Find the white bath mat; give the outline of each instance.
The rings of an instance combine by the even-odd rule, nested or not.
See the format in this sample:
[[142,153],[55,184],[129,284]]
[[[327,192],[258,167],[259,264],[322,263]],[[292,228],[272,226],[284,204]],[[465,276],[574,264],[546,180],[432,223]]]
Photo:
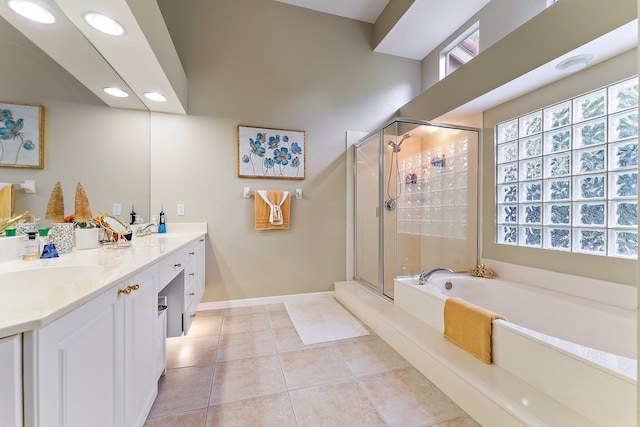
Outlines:
[[307,345],[330,341],[341,340],[360,336],[369,335],[369,333],[356,318],[351,315],[345,308],[333,298],[323,298],[307,301],[303,301],[285,302],[285,306],[297,332],[304,344]]

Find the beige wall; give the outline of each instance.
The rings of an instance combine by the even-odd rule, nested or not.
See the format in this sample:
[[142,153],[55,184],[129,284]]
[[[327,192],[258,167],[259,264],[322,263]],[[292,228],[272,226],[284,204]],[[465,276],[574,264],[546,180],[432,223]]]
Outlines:
[[[420,62],[372,53],[370,45],[372,25],[270,1],[255,0],[233,1],[191,0],[186,8],[183,2],[160,0],[160,6],[189,79],[189,117],[152,114],[151,206],[156,210],[163,204],[170,220],[206,221],[208,225],[206,301],[233,299],[332,290],[334,281],[346,279],[346,171],[345,134],[347,130],[372,131],[419,92]],[[307,149],[307,177],[304,181],[239,179],[236,170],[237,149],[236,129],[237,124],[305,130]],[[290,231],[254,231],[254,199],[242,199],[242,187],[292,190],[301,187],[305,198],[292,201],[292,218]],[[185,203],[186,214],[182,219],[174,216],[176,203]]]
[[[20,182],[24,179],[36,179],[36,195],[17,194],[16,210],[30,209],[43,218],[48,198],[55,181],[61,180],[67,201],[66,214],[73,212],[73,194],[77,180],[86,187],[94,213],[110,211],[114,202],[121,202],[125,219],[132,204],[147,220],[164,205],[168,222],[208,222],[206,301],[212,301],[331,290],[334,281],[346,279],[346,130],[371,131],[386,122],[399,107],[417,95],[420,84],[420,62],[371,52],[372,25],[274,2],[258,0],[228,1],[199,0],[188,3],[170,1],[159,2],[189,79],[189,116],[110,109],[7,23],[0,20],[0,42],[7,59],[0,70],[1,100],[42,104],[46,110],[46,154],[44,170],[0,168],[0,182]],[[306,130],[307,177],[304,181],[239,179],[236,172],[238,124]],[[242,187],[293,189],[300,187],[304,192],[303,200],[293,200],[291,229],[287,231],[255,232],[253,221],[254,199],[242,199]],[[185,203],[186,216],[176,217],[176,203]]]

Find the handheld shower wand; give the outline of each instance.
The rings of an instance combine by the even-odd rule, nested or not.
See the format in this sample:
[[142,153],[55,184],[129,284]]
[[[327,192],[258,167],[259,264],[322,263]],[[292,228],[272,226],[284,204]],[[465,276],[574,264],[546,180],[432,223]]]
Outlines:
[[407,133],[408,134],[405,134],[397,144],[390,140],[389,142],[388,140],[388,145],[392,147],[393,148],[393,152],[396,153],[400,152],[402,143],[407,139],[411,137],[411,135]]
[[397,182],[400,182],[400,178],[398,164],[398,153],[400,152],[402,143],[407,139],[412,136],[408,133],[403,135],[399,142],[397,144],[390,140],[389,140],[387,144],[392,147],[391,160],[391,164],[389,170],[389,174],[387,182],[387,193],[388,199],[384,201],[384,206],[387,211],[392,211],[395,209],[396,205],[395,201],[399,198],[402,193],[402,186],[396,196],[397,197],[391,197],[390,192],[390,188],[393,165],[394,158],[395,156],[395,163],[397,179]]

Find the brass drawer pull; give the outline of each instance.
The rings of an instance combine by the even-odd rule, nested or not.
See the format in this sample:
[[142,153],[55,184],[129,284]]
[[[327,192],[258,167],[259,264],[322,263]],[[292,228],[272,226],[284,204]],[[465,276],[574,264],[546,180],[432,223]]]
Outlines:
[[189,296],[195,296],[195,292],[191,292],[190,291]]
[[202,238],[198,241],[203,242],[206,240],[203,238]]
[[134,284],[136,285],[128,286],[124,289],[119,289],[118,291],[118,295],[119,295],[123,294],[128,295],[133,291],[135,291],[139,290],[140,286],[139,284]]
[[180,263],[176,263],[175,265],[174,263],[174,268],[178,268],[182,267],[182,264]]
[[190,275],[188,276],[192,277],[195,276],[195,273],[193,272],[188,274]]
[[191,318],[195,318],[196,316],[195,312],[194,314],[191,314],[190,316]]
[[193,251],[189,252],[189,255],[195,255],[195,253],[196,252]]

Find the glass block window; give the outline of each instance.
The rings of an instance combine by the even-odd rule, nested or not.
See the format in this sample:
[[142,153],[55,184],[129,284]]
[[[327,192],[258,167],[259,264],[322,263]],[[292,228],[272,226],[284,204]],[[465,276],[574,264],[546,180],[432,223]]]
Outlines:
[[638,79],[634,78],[613,85],[498,124],[495,129],[496,159],[496,242],[502,244],[637,259],[638,249]]

